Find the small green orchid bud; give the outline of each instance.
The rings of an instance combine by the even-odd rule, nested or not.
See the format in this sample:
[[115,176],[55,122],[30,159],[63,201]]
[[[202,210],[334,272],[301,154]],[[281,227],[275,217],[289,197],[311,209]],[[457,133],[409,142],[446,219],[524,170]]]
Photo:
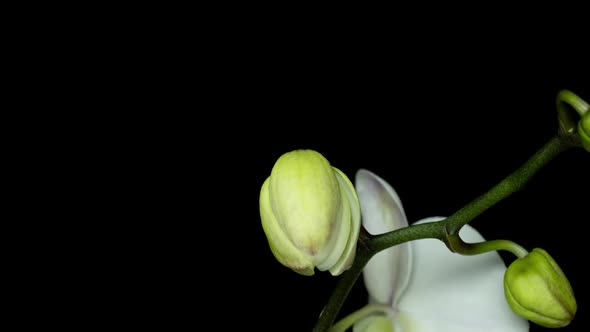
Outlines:
[[578,130],[583,147],[589,152],[590,152],[590,111],[587,111],[582,117],[578,124]]
[[296,150],[284,154],[278,159],[272,169],[271,174],[262,185],[259,202],[262,225],[272,252],[280,263],[303,275],[313,275],[315,266],[321,271],[329,270],[332,275],[339,275],[351,266],[355,257],[356,245],[360,229],[360,204],[355,190],[349,179],[339,170],[335,168],[319,153],[313,150]]
[[544,327],[555,328],[567,326],[575,316],[577,309],[577,305],[571,285],[561,269],[550,255],[544,249],[536,248],[526,256],[515,260],[508,268],[505,273],[504,280],[505,295],[508,303],[514,312],[520,316]]

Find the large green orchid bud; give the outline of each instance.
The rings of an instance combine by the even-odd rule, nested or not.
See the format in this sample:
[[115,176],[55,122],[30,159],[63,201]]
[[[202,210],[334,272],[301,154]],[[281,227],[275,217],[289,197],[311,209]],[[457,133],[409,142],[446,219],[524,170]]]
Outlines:
[[563,327],[569,324],[574,317],[577,310],[577,304],[570,283],[561,269],[550,255],[544,249],[536,248],[526,256],[515,260],[508,268],[505,273],[504,282],[505,295],[508,303],[515,313],[539,325],[552,328]]
[[582,117],[578,124],[578,131],[583,146],[589,153],[590,151],[590,111],[587,111]]
[[321,271],[329,270],[332,275],[339,275],[352,265],[355,255],[356,245],[360,229],[360,207],[358,198],[351,182],[341,171],[335,168],[318,152],[311,150],[296,150],[284,154],[278,159],[272,169],[271,174],[262,185],[260,196],[260,210],[262,225],[272,252],[280,263],[303,275],[313,275],[315,266]]

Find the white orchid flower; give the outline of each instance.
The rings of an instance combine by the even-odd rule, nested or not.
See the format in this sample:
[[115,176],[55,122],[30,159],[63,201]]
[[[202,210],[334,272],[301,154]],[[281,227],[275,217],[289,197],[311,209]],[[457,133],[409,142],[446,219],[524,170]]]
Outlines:
[[[503,282],[506,266],[496,251],[473,256],[466,256],[450,252],[442,242],[436,239],[421,239],[395,246],[378,253],[369,262],[363,271],[364,282],[369,296],[369,304],[386,305],[388,309],[384,315],[374,315],[363,318],[354,325],[354,332],[384,331],[407,332],[474,332],[478,331],[495,332],[529,331],[529,322],[512,312],[504,297]],[[361,169],[356,174],[355,185],[361,205],[362,223],[366,230],[374,235],[409,226],[399,197],[389,184],[371,172]],[[460,231],[461,238],[467,242],[478,242],[485,240],[472,226],[466,225]],[[419,220],[416,224],[432,222],[444,219],[440,216]]]

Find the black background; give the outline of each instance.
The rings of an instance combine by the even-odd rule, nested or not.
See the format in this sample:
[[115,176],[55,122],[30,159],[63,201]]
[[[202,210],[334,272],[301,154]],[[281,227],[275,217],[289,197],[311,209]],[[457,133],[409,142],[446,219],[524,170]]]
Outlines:
[[[569,18],[588,11],[567,7],[567,21],[586,23],[583,30],[538,17],[544,28],[523,23],[523,29],[506,28],[506,18],[494,16],[475,29],[486,10],[471,12],[462,23],[434,11],[440,22],[423,17],[422,9],[358,17],[303,7],[303,15],[246,4],[248,11],[229,6],[213,13],[203,9],[136,6],[127,10],[112,7],[94,23],[81,10],[72,16],[93,28],[84,30],[79,23],[63,22],[63,32],[33,28],[36,34],[48,33],[47,45],[23,38],[35,48],[25,66],[9,63],[15,70],[30,69],[21,79],[41,87],[41,93],[27,91],[20,101],[39,101],[44,114],[60,125],[40,123],[49,133],[32,139],[36,148],[47,148],[44,155],[25,147],[19,151],[37,158],[25,170],[37,184],[20,186],[47,201],[22,208],[42,213],[36,220],[57,233],[55,237],[30,224],[45,240],[32,256],[46,261],[43,266],[24,258],[20,264],[33,267],[22,287],[12,287],[24,302],[40,309],[38,315],[11,303],[10,307],[25,314],[26,321],[65,326],[145,327],[164,330],[310,331],[338,279],[321,272],[304,278],[279,264],[271,253],[261,226],[258,205],[259,190],[277,158],[285,152],[303,148],[316,150],[352,179],[359,168],[369,169],[388,181],[398,191],[410,222],[433,215],[449,215],[492,187],[522,164],[557,132],[555,97],[560,89],[569,89],[590,102],[588,53],[574,31],[587,32],[587,18]],[[507,238],[527,248],[542,247],[553,256],[570,279],[578,300],[578,316],[564,331],[584,331],[590,326],[586,263],[590,153],[578,148],[564,153],[542,169],[524,189],[499,203],[471,223],[488,239]],[[357,281],[340,314],[352,312],[367,303],[362,280]],[[411,25],[402,20],[410,13],[418,14]],[[29,249],[21,243],[13,250]],[[530,331],[544,331],[533,324]]]

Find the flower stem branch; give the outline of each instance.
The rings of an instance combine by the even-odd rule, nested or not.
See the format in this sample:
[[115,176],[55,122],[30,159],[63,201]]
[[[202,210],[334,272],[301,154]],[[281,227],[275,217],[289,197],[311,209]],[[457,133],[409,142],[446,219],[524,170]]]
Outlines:
[[571,109],[578,113],[579,117],[583,117],[590,107],[584,100],[569,90],[563,90],[558,93],[556,100],[556,105],[558,112],[558,117],[561,131],[566,134],[572,134],[576,129],[579,118],[572,114]]
[[325,332],[331,327],[343,304],[354,284],[360,275],[364,267],[372,256],[369,250],[365,246],[359,245],[357,248],[355,259],[353,264],[350,269],[345,272],[340,276],[335,288],[327,304],[322,311],[316,325],[313,330],[315,332]]
[[493,240],[475,243],[467,243],[462,240],[459,235],[450,235],[447,240],[448,245],[453,252],[465,255],[475,255],[493,251],[505,250],[510,252],[518,258],[525,257],[529,252],[521,246],[514,242],[509,240]]
[[558,135],[553,138],[548,142],[530,158],[519,168],[487,192],[474,200],[443,221],[448,235],[458,234],[459,230],[466,224],[485,211],[489,208],[520,189],[544,166],[550,161],[563,152],[574,146],[568,138]]
[[385,305],[373,304],[369,304],[364,307],[352,313],[331,327],[327,332],[344,332],[348,330],[351,326],[359,320],[373,314],[380,313],[386,313],[392,311],[391,307]]

